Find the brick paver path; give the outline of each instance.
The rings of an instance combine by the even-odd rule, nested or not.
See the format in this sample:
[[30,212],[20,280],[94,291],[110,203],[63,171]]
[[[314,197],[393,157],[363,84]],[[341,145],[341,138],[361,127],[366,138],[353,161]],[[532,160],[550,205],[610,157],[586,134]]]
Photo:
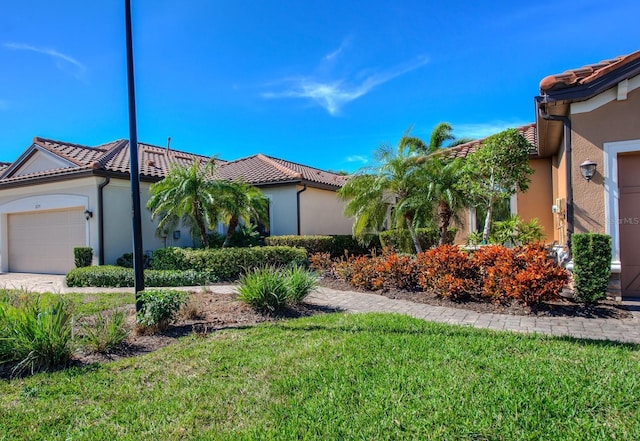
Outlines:
[[341,309],[350,312],[394,312],[433,322],[474,326],[472,327],[523,332],[533,332],[558,336],[569,336],[588,339],[609,340],[632,343],[640,343],[640,312],[634,312],[634,317],[629,319],[600,319],[556,317],[536,317],[474,312],[462,309],[428,305],[402,300],[397,300],[374,294],[348,291],[340,291],[319,287],[305,300],[309,303]]

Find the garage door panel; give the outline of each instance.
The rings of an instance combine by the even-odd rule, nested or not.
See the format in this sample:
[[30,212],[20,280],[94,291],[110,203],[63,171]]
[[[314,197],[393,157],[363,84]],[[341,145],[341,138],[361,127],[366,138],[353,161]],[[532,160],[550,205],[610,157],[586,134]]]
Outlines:
[[74,267],[73,248],[86,245],[86,221],[84,217],[84,206],[63,210],[8,214],[8,235],[9,271],[62,274],[67,272]]

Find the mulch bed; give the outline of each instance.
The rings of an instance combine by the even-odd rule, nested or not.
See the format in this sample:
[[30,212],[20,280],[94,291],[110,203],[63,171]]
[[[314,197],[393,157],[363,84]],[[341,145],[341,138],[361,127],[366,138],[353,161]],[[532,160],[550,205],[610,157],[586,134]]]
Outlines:
[[[489,313],[544,317],[572,317],[625,319],[634,317],[621,303],[611,300],[604,300],[595,305],[586,306],[566,298],[560,298],[556,300],[544,303],[535,307],[525,306],[517,302],[506,305],[496,304],[471,298],[465,301],[454,301],[439,297],[434,292],[414,292],[393,289],[372,292],[393,299],[398,299],[430,305],[464,309],[482,313]],[[326,275],[318,282],[322,286],[337,290],[347,291],[366,292],[352,287],[345,281]]]

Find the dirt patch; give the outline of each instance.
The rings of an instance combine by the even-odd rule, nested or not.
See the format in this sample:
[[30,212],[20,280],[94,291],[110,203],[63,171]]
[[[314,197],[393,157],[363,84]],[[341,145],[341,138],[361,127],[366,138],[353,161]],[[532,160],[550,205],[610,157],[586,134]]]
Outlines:
[[[177,338],[192,334],[205,335],[222,329],[247,327],[266,322],[271,322],[332,312],[337,310],[329,308],[304,303],[288,308],[277,314],[261,314],[237,299],[237,294],[206,292],[191,292],[189,303],[182,311],[176,322],[162,333],[153,335],[138,335],[132,332],[124,343],[116,350],[109,354],[83,353],[76,353],[73,358],[73,365],[85,365],[98,362],[106,362],[151,352],[175,342]],[[134,329],[135,319],[135,311],[133,305],[124,309],[127,315],[126,326],[130,329]]]
[[[374,293],[393,299],[399,299],[424,304],[469,310],[481,313],[489,313],[544,317],[572,317],[595,318],[627,319],[634,317],[621,303],[611,300],[603,300],[596,305],[586,306],[575,302],[569,299],[562,298],[544,303],[535,307],[526,306],[514,301],[507,305],[496,304],[472,298],[464,301],[454,301],[439,297],[434,292],[413,292],[398,290],[374,291]],[[346,282],[330,276],[325,276],[320,279],[319,284],[328,288],[345,291],[362,291],[354,288]]]

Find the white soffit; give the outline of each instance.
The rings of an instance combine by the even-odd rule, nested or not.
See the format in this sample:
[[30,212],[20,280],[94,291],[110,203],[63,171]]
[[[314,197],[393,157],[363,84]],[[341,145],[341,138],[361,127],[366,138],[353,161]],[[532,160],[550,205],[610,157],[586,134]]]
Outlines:
[[613,101],[626,99],[628,93],[636,89],[640,88],[640,75],[621,82],[615,87],[613,87],[585,101],[572,103],[570,104],[571,114],[588,113]]

